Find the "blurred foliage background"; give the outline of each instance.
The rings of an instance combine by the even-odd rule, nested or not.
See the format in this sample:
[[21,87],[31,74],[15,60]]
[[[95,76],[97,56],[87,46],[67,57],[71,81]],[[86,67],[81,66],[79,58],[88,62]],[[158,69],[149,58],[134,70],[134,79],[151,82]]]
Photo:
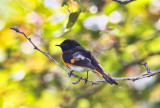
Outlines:
[[[69,38],[74,39],[80,43],[86,48],[91,50],[100,63],[104,68],[105,72],[109,72],[113,77],[120,77],[137,76],[147,71],[144,66],[140,65],[141,62],[147,62],[152,72],[160,68],[160,20],[160,0],[137,0],[124,5],[111,0],[30,0],[0,0],[0,108],[80,108],[159,108],[160,104],[160,75],[158,75],[133,82],[129,81],[119,81],[119,86],[112,86],[106,83],[91,86],[91,82],[85,85],[83,81],[74,86],[72,82],[78,80],[74,77],[69,78],[67,73],[44,55],[39,52],[34,50],[30,43],[21,35],[8,28],[16,26],[32,39],[32,41],[44,51],[49,52],[52,57],[64,66],[61,57],[61,49],[55,46],[55,44],[59,44],[64,40]],[[94,80],[98,80],[103,79],[95,73],[89,72],[89,79]],[[87,73],[76,74],[85,77]]]

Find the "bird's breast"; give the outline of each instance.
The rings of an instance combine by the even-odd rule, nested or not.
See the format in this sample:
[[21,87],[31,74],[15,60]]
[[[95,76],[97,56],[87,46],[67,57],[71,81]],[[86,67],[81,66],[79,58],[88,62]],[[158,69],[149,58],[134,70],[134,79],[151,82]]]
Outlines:
[[79,72],[85,72],[89,70],[90,69],[85,67],[72,65],[69,66],[68,64],[68,67],[72,70]]

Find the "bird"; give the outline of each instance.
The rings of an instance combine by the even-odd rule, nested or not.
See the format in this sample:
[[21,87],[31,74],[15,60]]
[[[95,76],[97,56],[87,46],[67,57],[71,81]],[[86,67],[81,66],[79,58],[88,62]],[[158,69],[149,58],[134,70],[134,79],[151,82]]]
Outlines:
[[69,72],[69,76],[71,76],[72,72],[76,71],[77,72],[87,72],[87,76],[86,81],[88,80],[88,71],[91,71],[96,73],[103,77],[106,81],[107,82],[112,85],[112,84],[117,85],[119,84],[114,80],[112,78],[109,74],[107,75],[103,70],[103,68],[91,53],[90,51],[86,49],[82,46],[76,41],[71,39],[67,39],[65,40],[60,44],[55,45],[58,46],[62,49],[62,58],[65,66],[67,66],[70,70],[71,68],[70,74]]

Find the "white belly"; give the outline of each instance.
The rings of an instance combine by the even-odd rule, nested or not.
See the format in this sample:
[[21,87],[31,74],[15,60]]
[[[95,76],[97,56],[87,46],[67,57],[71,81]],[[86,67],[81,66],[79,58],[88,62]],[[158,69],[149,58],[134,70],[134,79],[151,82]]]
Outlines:
[[78,72],[86,72],[90,69],[88,68],[87,68],[79,66],[75,66],[71,65],[73,66],[69,66],[70,69]]

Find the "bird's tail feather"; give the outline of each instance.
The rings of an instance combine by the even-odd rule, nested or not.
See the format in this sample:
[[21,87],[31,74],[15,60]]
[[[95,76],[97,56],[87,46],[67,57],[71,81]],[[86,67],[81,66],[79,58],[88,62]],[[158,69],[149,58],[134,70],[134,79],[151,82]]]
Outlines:
[[112,85],[113,84],[118,85],[118,83],[109,76],[108,75],[104,73],[102,77],[109,83]]

